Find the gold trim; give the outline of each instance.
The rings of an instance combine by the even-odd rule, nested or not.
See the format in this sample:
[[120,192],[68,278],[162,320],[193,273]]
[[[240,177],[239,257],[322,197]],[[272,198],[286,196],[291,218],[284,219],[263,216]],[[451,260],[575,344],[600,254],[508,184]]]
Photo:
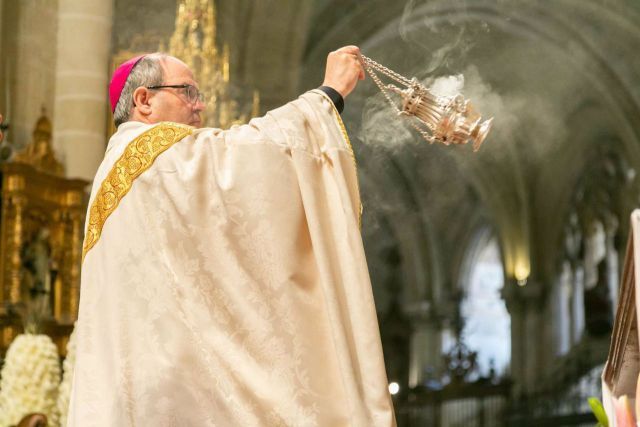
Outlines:
[[[361,200],[361,195],[359,187],[358,177],[357,174],[358,170],[357,163],[354,151],[351,142],[340,114],[332,101],[323,91],[319,90],[317,92],[321,94],[326,100],[328,100],[333,110],[335,119],[338,123],[342,133],[344,139],[348,146],[352,159],[356,173],[356,187],[360,200]],[[363,206],[361,201],[358,214],[358,225],[361,230],[361,222],[363,211]]]
[[91,205],[89,212],[88,224],[83,246],[83,259],[91,248],[96,244],[99,239],[106,220],[113,213],[124,196],[129,192],[135,179],[151,167],[157,157],[177,142],[192,133],[193,128],[188,126],[169,122],[163,122],[145,132],[129,143],[124,152],[116,162],[102,183]]

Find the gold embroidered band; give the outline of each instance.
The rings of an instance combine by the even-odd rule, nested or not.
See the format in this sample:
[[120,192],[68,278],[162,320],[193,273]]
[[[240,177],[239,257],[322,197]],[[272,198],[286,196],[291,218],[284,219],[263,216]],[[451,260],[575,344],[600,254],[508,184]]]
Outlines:
[[102,183],[94,198],[90,208],[87,229],[83,246],[83,260],[87,253],[99,240],[105,222],[131,188],[134,180],[149,168],[158,156],[186,136],[192,134],[193,128],[188,126],[169,122],[163,122],[143,133],[128,144],[120,158],[116,162]]

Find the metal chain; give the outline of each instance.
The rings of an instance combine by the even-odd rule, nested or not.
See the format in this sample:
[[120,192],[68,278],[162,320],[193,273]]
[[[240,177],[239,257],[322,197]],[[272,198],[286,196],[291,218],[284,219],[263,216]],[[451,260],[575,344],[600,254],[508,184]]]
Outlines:
[[366,70],[376,84],[379,88],[389,103],[396,111],[400,115],[404,114],[398,107],[389,94],[387,89],[384,85],[380,79],[373,71],[370,67],[365,67]]
[[399,109],[396,103],[392,99],[388,92],[387,87],[382,82],[374,70],[378,71],[397,82],[409,87],[413,86],[415,83],[390,69],[363,55],[361,55],[365,69],[379,88],[389,103],[395,110],[397,114],[406,118],[414,129],[419,132],[422,137],[430,143],[436,142],[434,136],[419,127],[414,120],[409,120],[409,114]]
[[396,72],[378,63],[370,58],[366,56],[361,54],[362,59],[364,63],[365,67],[374,69],[380,72],[394,80],[400,83],[409,87],[413,85],[412,81],[403,76]]

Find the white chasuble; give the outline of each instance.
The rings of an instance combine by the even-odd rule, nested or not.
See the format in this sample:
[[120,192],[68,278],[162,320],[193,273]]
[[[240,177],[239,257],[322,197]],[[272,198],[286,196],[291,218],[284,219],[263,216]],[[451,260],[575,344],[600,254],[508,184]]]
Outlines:
[[395,426],[395,420],[388,390],[374,301],[359,228],[360,202],[353,152],[338,114],[330,100],[319,91],[311,91],[290,103],[244,125],[227,130],[192,128],[171,123],[148,125],[131,121],[120,126],[111,140],[94,182],[86,228],[77,337],[77,353],[68,426],[239,426]]

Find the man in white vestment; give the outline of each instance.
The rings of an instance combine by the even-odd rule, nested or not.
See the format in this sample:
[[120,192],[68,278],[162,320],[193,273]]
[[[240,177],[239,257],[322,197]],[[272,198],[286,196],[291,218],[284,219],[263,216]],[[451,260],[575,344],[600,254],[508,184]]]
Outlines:
[[189,67],[177,59],[157,53],[135,58],[118,68],[109,88],[117,131],[109,142],[93,184],[86,223],[77,336],[77,350],[68,425],[80,427],[101,426],[297,426],[395,426],[395,419],[387,382],[373,297],[359,227],[361,208],[354,155],[338,110],[364,74],[357,47],[347,46],[328,55],[324,85],[246,125],[224,130],[199,127],[203,102]]

